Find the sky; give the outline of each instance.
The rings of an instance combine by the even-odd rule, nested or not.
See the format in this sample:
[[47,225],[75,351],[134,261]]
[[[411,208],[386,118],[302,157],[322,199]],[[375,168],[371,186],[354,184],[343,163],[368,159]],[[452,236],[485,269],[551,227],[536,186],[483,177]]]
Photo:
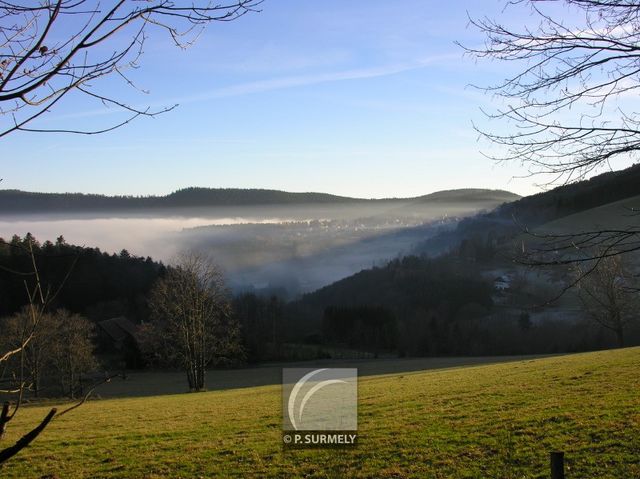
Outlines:
[[[492,148],[473,130],[472,122],[482,125],[485,120],[479,108],[490,106],[493,99],[469,85],[491,85],[505,76],[504,66],[469,59],[455,41],[477,47],[484,39],[468,25],[468,17],[508,15],[515,22],[527,23],[527,12],[503,12],[503,1],[351,0],[265,0],[260,11],[232,22],[211,24],[193,47],[183,50],[172,45],[170,39],[153,31],[146,44],[139,69],[128,73],[145,94],[120,83],[106,84],[107,92],[134,104],[157,107],[179,105],[176,109],[152,119],[140,119],[120,129],[99,136],[17,133],[2,138],[2,187],[32,191],[143,195],[164,194],[189,186],[255,188],[321,192],[367,198],[418,196],[439,190],[470,187],[504,189],[524,195],[539,191],[540,178],[530,178],[522,164],[497,164],[482,155]],[[118,114],[74,97],[47,114],[39,126],[54,128],[64,126],[100,127],[114,123]]]

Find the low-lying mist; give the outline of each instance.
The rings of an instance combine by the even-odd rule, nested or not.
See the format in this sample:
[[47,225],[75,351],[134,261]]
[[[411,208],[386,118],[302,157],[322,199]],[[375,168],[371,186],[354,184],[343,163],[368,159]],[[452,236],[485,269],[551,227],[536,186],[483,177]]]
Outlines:
[[52,240],[63,234],[68,243],[98,248],[111,254],[126,249],[132,255],[149,256],[169,264],[179,251],[190,250],[205,252],[223,267],[234,290],[275,291],[289,296],[312,290],[402,254],[411,253],[414,246],[429,237],[438,229],[452,225],[459,218],[477,212],[480,205],[467,202],[432,203],[415,201],[382,201],[358,204],[258,206],[176,209],[150,212],[138,211],[89,214],[0,216],[0,236],[9,240],[15,233],[22,236],[29,232],[40,241]]
[[204,225],[213,226],[250,224],[278,224],[289,219],[275,218],[212,218],[190,217],[108,217],[76,216],[69,218],[39,216],[20,220],[0,218],[0,237],[10,239],[14,234],[23,235],[29,232],[39,240],[53,240],[62,234],[68,243],[91,247],[97,247],[106,252],[117,253],[124,249],[135,255],[142,256],[150,256],[155,259],[170,262],[177,252],[184,249],[178,242],[176,235],[184,230]]

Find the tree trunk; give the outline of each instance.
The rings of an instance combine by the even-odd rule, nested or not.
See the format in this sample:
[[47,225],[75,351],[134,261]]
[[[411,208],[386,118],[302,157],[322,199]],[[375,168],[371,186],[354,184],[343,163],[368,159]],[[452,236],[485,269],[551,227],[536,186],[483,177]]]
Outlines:
[[619,326],[615,331],[619,348],[623,348],[625,345],[624,335],[624,331],[622,326]]
[[36,365],[35,369],[34,367],[33,376],[34,397],[38,398],[39,396],[40,382],[40,376],[39,369]]
[[193,369],[192,364],[188,364],[190,365],[187,368],[187,376],[188,380],[189,390],[193,391],[195,388],[195,381]]
[[[205,362],[203,357],[200,358],[199,377],[199,390],[204,391],[205,389],[205,381],[206,369]],[[203,352],[202,355],[204,354]]]

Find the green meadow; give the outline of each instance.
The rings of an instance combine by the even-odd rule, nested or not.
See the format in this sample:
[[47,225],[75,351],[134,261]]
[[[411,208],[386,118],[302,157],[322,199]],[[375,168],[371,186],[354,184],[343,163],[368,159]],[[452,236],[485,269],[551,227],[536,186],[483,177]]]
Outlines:
[[[618,350],[533,359],[505,363],[361,377],[359,384],[359,446],[349,449],[282,450],[281,442],[281,408],[280,387],[273,385],[201,393],[95,400],[54,421],[34,443],[0,470],[0,478],[190,478],[229,477],[496,478],[548,478],[548,452],[561,449],[566,455],[568,478],[640,478],[640,347]],[[16,439],[19,432],[34,426],[48,409],[44,405],[25,407],[10,425],[6,443]]]

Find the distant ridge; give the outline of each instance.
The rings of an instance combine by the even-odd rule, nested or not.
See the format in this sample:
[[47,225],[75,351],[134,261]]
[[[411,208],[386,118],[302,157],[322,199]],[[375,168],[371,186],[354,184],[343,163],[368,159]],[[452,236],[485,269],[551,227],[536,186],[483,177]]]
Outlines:
[[485,202],[489,201],[494,202],[507,202],[514,201],[521,198],[520,196],[505,190],[496,190],[473,188],[464,188],[466,189],[443,190],[428,194],[417,198],[419,201],[441,202],[463,201],[468,202]]
[[[604,173],[586,180],[558,187],[552,190],[525,197],[513,202],[505,203],[491,211],[461,219],[454,229],[442,231],[424,241],[413,250],[414,256],[394,259],[385,265],[368,268],[305,295],[298,301],[299,309],[320,319],[328,306],[352,307],[364,304],[384,305],[385,300],[390,308],[394,301],[404,306],[429,297],[425,292],[437,291],[444,283],[442,277],[428,278],[434,268],[433,258],[453,252],[453,264],[465,257],[474,262],[480,270],[493,271],[512,255],[514,244],[521,248],[523,227],[533,229],[540,226],[540,232],[577,232],[584,228],[628,228],[633,222],[631,207],[637,207],[640,197],[640,163],[622,170]],[[437,192],[426,197],[452,196],[471,197],[483,190],[455,190],[451,192]],[[468,245],[463,254],[461,247]],[[430,288],[424,286],[429,280]]]
[[500,190],[466,189],[443,191],[415,198],[397,198],[374,200],[340,196],[323,193],[294,193],[276,190],[261,189],[211,188],[199,188],[193,187],[179,190],[164,196],[109,196],[93,194],[71,193],[49,193],[27,192],[19,190],[0,190],[0,214],[31,213],[58,213],[135,210],[150,210],[164,208],[183,208],[229,206],[274,205],[358,203],[368,202],[391,201],[449,202],[476,201],[480,202],[511,201],[518,199],[518,195]]
[[445,231],[427,240],[417,249],[418,254],[435,251],[442,252],[455,248],[465,239],[485,237],[490,233],[495,237],[514,238],[522,233],[523,226],[532,229],[551,223],[551,227],[557,229],[561,225],[574,227],[574,232],[582,225],[593,225],[605,221],[604,217],[617,214],[617,218],[606,218],[607,222],[612,225],[629,218],[634,212],[619,207],[615,214],[616,202],[625,202],[628,207],[637,207],[634,198],[640,198],[640,164],[635,164],[625,169],[603,173],[585,180],[557,187],[551,190],[524,197],[514,201],[502,204],[490,212],[462,219],[454,230]]

